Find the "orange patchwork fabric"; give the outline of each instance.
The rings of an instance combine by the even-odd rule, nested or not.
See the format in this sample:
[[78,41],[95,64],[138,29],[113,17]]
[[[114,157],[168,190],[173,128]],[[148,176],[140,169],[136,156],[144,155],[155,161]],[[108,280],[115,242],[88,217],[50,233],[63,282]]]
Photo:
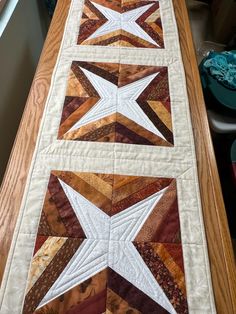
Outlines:
[[99,63],[93,62],[73,61],[71,68],[58,136],[58,139],[84,141],[111,142],[133,144],[163,146],[173,146],[174,142],[172,127],[171,110],[168,81],[168,72],[167,67],[133,65],[113,63]]
[[64,171],[52,171],[50,178],[41,216],[29,278],[29,282],[24,307],[23,314],[36,313],[40,314],[61,313],[145,313],[188,313],[185,283],[176,184],[176,179],[85,173],[80,173]]
[[154,48],[164,48],[163,34],[160,13],[159,1],[136,1],[128,1],[124,0],[120,1],[98,0],[92,1],[86,0],[84,4],[77,45],[95,45],[102,46],[131,47]]

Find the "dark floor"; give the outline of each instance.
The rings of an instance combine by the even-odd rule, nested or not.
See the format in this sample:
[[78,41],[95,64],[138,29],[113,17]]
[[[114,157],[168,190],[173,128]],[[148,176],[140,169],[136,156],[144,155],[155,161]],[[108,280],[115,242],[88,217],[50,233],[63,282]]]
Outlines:
[[230,157],[230,151],[232,144],[236,137],[236,135],[218,135],[213,137],[213,141],[218,168],[219,173],[221,182],[223,195],[226,209],[227,213],[231,236],[236,239],[236,221],[235,217],[236,203],[236,188],[232,173],[232,165]]

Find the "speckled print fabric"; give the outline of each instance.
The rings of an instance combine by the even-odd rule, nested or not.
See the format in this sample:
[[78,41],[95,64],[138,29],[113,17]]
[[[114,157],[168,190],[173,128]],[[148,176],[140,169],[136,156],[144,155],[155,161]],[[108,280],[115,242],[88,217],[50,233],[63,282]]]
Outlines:
[[[95,313],[101,313],[122,303],[127,302],[127,312],[132,304],[133,309],[140,311],[140,306],[135,303],[136,298],[145,298],[145,302],[149,304],[150,310],[168,313],[174,309],[178,312],[187,313],[187,304],[178,210],[176,184],[174,179],[99,174],[89,173],[55,172],[51,173],[44,205],[42,210],[31,268],[24,308],[24,313],[46,313],[57,312],[64,307],[64,296],[67,292],[69,303],[63,311],[67,313],[73,308],[76,313],[85,312],[91,307]],[[90,288],[94,279],[94,261],[96,261],[96,269],[100,272],[106,271],[106,276],[103,291]],[[91,295],[81,299],[81,288],[83,284],[87,284],[87,289],[91,290]],[[131,255],[135,256],[138,251],[143,259],[141,266],[134,258],[130,260]],[[127,291],[135,290],[135,296],[130,292],[130,296],[121,292],[128,285]],[[113,297],[111,303],[108,302],[108,288]],[[148,288],[151,278],[156,280],[152,282],[153,289],[149,291]],[[132,277],[133,273],[139,274],[135,283]],[[72,286],[73,294],[70,288],[68,292],[65,286]],[[84,272],[89,278],[84,281]],[[118,292],[116,285],[121,281]],[[100,304],[103,304],[102,311],[100,312]],[[168,304],[166,297],[170,298]],[[113,283],[113,277],[117,278]]]
[[143,1],[72,0],[59,55],[55,68],[30,171],[0,294],[0,313],[47,314],[113,314],[186,313],[201,314],[216,313],[215,309],[199,193],[196,160],[183,65],[173,7],[171,0]]
[[173,146],[173,139],[170,100],[169,95],[167,67],[142,66],[118,64],[119,63],[93,63],[74,61],[72,64],[68,80],[67,94],[65,99],[59,131],[58,138],[68,140],[107,142],[115,142],[133,144],[168,146]]
[[136,1],[117,0],[113,1],[105,0],[101,0],[92,1],[86,0],[84,3],[77,44],[82,45],[114,46],[119,47],[133,47],[156,48],[164,48],[164,43],[160,10],[159,1]]

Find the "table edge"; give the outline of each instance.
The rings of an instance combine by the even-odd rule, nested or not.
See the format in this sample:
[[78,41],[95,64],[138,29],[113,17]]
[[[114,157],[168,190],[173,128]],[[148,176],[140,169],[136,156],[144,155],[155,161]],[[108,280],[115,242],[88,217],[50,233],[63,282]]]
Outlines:
[[[188,94],[196,151],[200,189],[205,228],[207,240],[211,274],[217,312],[227,314],[236,313],[236,272],[234,255],[222,193],[220,181],[211,136],[201,84],[195,51],[187,9],[186,5],[184,0],[173,0],[175,12],[181,11],[181,14],[176,14],[177,24],[179,29],[180,43],[182,52],[187,50],[187,54],[182,53],[186,77]],[[180,24],[183,27],[179,28]]]
[[[179,33],[181,49],[183,53],[183,61],[185,70],[195,142],[201,198],[208,245],[209,257],[217,312],[227,314],[236,313],[236,280],[235,263],[232,246],[216,163],[205,107],[190,26],[185,0],[173,0]],[[69,6],[71,0],[59,0],[55,12],[36,72],[16,138],[1,187],[0,194],[0,216],[6,217],[6,222],[2,224],[0,219],[0,225],[4,235],[3,239],[0,243],[1,260],[0,265],[0,283],[1,281],[17,218],[31,161],[35,147],[39,126],[49,90],[52,74],[56,61],[64,28]],[[44,94],[40,96],[41,105],[37,108],[36,124],[25,138],[21,138],[27,130],[31,117],[30,113],[36,96],[40,90],[43,81]],[[54,52],[50,60],[46,56],[50,50],[52,37],[55,41]],[[61,25],[60,30],[56,33],[57,24]],[[205,189],[206,181],[208,185],[207,194]],[[10,197],[15,191],[14,198]],[[217,241],[217,249],[214,247]],[[192,80],[194,77],[194,85]]]

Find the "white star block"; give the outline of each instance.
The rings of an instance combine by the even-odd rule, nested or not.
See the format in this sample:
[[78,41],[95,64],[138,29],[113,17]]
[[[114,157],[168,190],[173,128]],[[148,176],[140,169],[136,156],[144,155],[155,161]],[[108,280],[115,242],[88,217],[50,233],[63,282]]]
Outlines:
[[153,123],[147,116],[140,107],[136,101],[139,96],[145,89],[153,80],[153,79],[159,75],[159,72],[147,76],[141,79],[129,84],[119,88],[114,84],[95,74],[85,69],[80,68],[91,83],[98,93],[100,97],[99,101],[76,123],[67,131],[67,133],[75,130],[90,123],[98,120],[115,113],[119,113],[151,132],[155,134],[165,140],[166,140],[162,133],[159,131]]
[[129,12],[120,13],[109,8],[103,6],[94,2],[91,3],[107,18],[107,22],[97,29],[92,35],[87,38],[87,40],[93,39],[107,34],[113,32],[120,30],[123,30],[136,36],[156,46],[160,47],[135,21],[146,12],[153,4],[153,3],[128,11]]
[[165,192],[166,188],[133,205],[119,213],[109,218],[109,216],[61,180],[59,181],[77,216],[86,235],[85,239],[66,267],[40,303],[39,308],[76,286],[108,267],[109,267],[131,283],[172,314],[176,313],[172,305],[138,252],[132,242],[150,214]]

